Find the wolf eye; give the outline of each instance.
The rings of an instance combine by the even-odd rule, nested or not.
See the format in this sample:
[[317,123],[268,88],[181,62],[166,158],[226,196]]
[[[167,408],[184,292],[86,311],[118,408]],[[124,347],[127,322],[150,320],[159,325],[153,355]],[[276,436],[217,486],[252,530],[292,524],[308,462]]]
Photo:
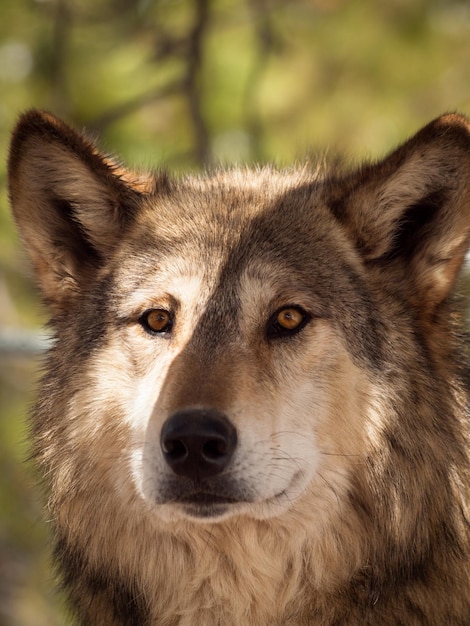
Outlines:
[[287,306],[289,307],[284,307],[275,312],[268,322],[267,329],[267,334],[269,338],[283,337],[295,334],[301,330],[310,320],[311,316],[300,307],[296,306]]
[[173,323],[173,319],[171,313],[163,309],[151,309],[144,313],[139,320],[144,329],[152,333],[163,333],[168,332],[171,330]]

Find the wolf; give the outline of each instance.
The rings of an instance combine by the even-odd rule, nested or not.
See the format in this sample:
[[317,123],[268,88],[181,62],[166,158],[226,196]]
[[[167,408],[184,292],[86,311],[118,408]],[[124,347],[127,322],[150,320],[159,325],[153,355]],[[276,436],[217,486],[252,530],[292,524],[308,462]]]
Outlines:
[[99,151],[94,142],[47,112],[32,110],[22,115],[13,133],[9,159],[9,190],[14,216],[50,313],[54,334],[31,423],[33,452],[45,484],[54,541],[55,558],[77,622],[89,626],[467,626],[470,622],[470,475],[467,371],[462,314],[455,288],[470,240],[470,124],[461,114],[447,114],[433,121],[381,160],[343,171],[324,167],[225,169],[176,179],[163,171],[136,173]]

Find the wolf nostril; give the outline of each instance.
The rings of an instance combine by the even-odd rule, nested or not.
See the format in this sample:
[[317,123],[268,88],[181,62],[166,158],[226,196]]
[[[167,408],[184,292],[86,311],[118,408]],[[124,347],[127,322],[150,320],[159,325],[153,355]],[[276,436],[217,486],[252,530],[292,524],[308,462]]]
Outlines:
[[235,428],[224,414],[213,409],[190,409],[177,412],[168,418],[162,427],[161,436],[161,448],[166,462],[175,474],[196,480],[216,475],[224,471],[231,459],[237,444],[237,436]]
[[209,441],[204,444],[202,449],[202,453],[205,458],[215,460],[223,457],[227,452],[227,443],[224,439],[223,441],[213,439]]
[[162,444],[164,454],[175,461],[181,460],[187,456],[188,452],[187,448],[183,442],[177,439],[173,439],[167,438]]

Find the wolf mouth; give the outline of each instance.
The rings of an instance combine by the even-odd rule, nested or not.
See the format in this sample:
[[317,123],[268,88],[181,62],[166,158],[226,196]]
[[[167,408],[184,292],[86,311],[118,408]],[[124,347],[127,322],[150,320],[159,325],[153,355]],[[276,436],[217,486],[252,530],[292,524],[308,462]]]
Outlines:
[[181,505],[188,516],[195,518],[216,518],[222,516],[227,512],[231,505],[240,504],[239,500],[225,496],[218,495],[207,492],[193,492],[195,493],[185,495],[173,500],[173,504],[177,504]]
[[197,492],[185,495],[176,499],[175,502],[183,504],[206,506],[235,504],[239,502],[236,498],[232,498],[218,495],[207,492]]
[[[254,504],[253,500],[231,498],[226,496],[215,495],[207,492],[196,492],[173,500],[167,504],[180,505],[185,513],[189,518],[210,519],[216,519],[237,511],[241,512],[246,508],[242,505]],[[286,489],[270,498],[258,504],[272,505],[286,496],[288,490]]]
[[[259,500],[245,487],[231,483],[227,484],[199,485],[194,483],[191,485],[174,485],[167,485],[166,493],[159,501],[160,504],[178,505],[188,506],[192,509],[218,507],[222,506],[226,509],[233,505],[252,504]],[[260,502],[271,503],[279,500],[283,498],[302,481],[303,473],[299,471],[294,474],[286,488],[271,496],[259,499]],[[169,491],[173,487],[172,493]]]

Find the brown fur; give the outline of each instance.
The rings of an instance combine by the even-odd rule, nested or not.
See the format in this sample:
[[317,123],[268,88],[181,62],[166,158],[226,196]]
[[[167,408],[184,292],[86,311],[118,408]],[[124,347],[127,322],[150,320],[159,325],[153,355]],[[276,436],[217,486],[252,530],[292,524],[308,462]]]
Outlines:
[[[465,625],[470,624],[470,574],[468,397],[459,345],[459,319],[451,296],[470,238],[470,127],[464,117],[449,114],[434,121],[382,161],[345,174],[299,170],[235,170],[174,181],[163,175],[136,176],[99,154],[94,145],[49,114],[32,111],[22,117],[13,135],[9,167],[11,203],[52,317],[55,333],[32,422],[35,454],[48,487],[57,558],[75,612],[82,625],[230,626]],[[179,477],[167,467],[159,443],[164,422],[177,411],[200,408],[221,411],[236,428],[237,443],[233,457],[220,475],[206,479]],[[287,306],[300,307],[306,321],[300,332],[284,334],[272,330],[273,313]],[[174,322],[170,330],[154,335],[144,324],[146,310],[168,310]]]

